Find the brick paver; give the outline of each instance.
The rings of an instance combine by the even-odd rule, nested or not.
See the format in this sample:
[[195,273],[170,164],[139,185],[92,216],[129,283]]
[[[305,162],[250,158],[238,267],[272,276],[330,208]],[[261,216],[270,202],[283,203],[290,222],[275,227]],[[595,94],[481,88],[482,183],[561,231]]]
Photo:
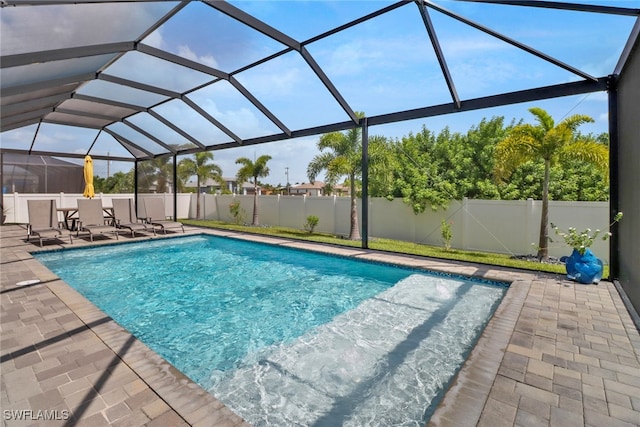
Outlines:
[[[566,281],[560,276],[382,253],[354,248],[334,248],[283,239],[238,235],[237,237],[373,260],[512,282],[508,292],[430,421],[433,426],[583,426],[640,426],[640,336],[614,285],[608,282],[586,286]],[[115,426],[248,426],[246,422],[183,375],[32,258],[30,253],[40,248],[24,242],[25,232],[21,226],[3,226],[1,230],[0,345],[1,358],[0,399],[4,426],[58,425]],[[18,282],[39,278],[39,283],[17,287]],[[74,240],[74,247],[89,244],[81,238]],[[49,243],[44,249],[68,246]],[[112,239],[102,239],[94,244],[113,243]],[[235,235],[229,232],[206,231],[214,234]],[[29,422],[16,417],[32,417]],[[187,232],[203,232],[197,228]]]
[[[24,242],[25,230],[17,226],[2,226],[0,301],[1,401],[3,426],[158,426],[185,426],[193,424],[192,409],[185,403],[196,401],[210,410],[205,414],[199,413],[197,420],[202,426],[216,426],[222,419],[231,427],[248,425],[209,394],[197,386],[185,389],[186,378],[85,299],[32,258],[28,252],[40,249]],[[164,372],[162,383],[144,372]],[[17,287],[19,281],[39,279],[39,283]],[[74,239],[74,247],[89,244],[81,239]],[[171,393],[184,393],[180,402]],[[59,246],[53,243],[45,247],[50,248]],[[101,243],[111,243],[106,239]]]

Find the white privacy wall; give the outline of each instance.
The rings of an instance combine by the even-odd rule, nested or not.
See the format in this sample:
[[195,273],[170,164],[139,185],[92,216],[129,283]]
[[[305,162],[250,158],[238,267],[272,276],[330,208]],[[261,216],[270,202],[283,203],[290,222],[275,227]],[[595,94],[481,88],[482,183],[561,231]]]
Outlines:
[[[446,210],[428,211],[417,215],[400,198],[390,201],[383,198],[372,198],[369,202],[369,238],[387,238],[438,246],[442,245],[441,223],[443,219],[452,224],[452,248],[512,254],[536,254],[539,236],[541,201],[464,200],[451,202]],[[315,231],[347,236],[350,230],[350,198],[344,197],[262,196],[258,196],[259,223],[264,226],[279,226],[302,229],[309,215],[316,215],[320,221]],[[609,204],[605,202],[568,202],[550,201],[549,221],[564,230],[574,226],[581,231],[588,228],[608,231],[608,214]],[[232,221],[228,206],[235,200],[240,201],[246,223],[252,222],[253,196],[213,195],[200,195],[207,203],[206,219]],[[549,243],[550,255],[561,256],[570,254],[570,249],[550,228],[549,235],[553,241]],[[591,249],[604,261],[609,259],[608,241],[597,240]],[[191,217],[195,217],[195,195],[192,195]],[[359,224],[362,228],[361,201],[358,200]]]
[[[442,218],[451,223],[453,248],[520,255],[537,253],[537,248],[541,210],[541,201],[528,200],[524,201],[474,200],[451,201],[446,210],[430,211],[415,215],[409,206],[398,199],[390,201],[383,198],[372,198],[369,202],[369,239],[386,238],[438,246],[442,246],[441,229]],[[347,236],[350,230],[350,199],[345,197],[271,196],[258,196],[259,221],[262,226],[279,226],[303,229],[307,216],[315,214],[320,220],[315,231]],[[609,204],[605,202],[566,202],[550,201],[549,221],[565,230],[572,226],[581,231],[587,228],[608,230]],[[239,200],[243,213],[243,222],[251,224],[253,208],[253,196],[200,194],[201,202],[201,218],[233,222],[228,205]],[[28,223],[26,199],[46,199],[57,198],[59,207],[76,207],[76,200],[82,195],[52,194],[4,194],[5,205],[8,209],[7,222]],[[196,194],[178,194],[178,218],[196,218]],[[551,229],[549,234],[553,241],[549,247],[550,255],[558,256],[569,255],[571,250]],[[167,216],[173,215],[173,194],[140,194],[139,199],[139,216],[144,218],[144,206],[140,201],[147,197],[159,197],[164,198]],[[609,254],[609,241],[597,240],[591,249],[607,263]],[[103,201],[103,206],[111,206],[111,198],[134,198],[133,194],[98,195]],[[359,224],[362,228],[361,203],[358,199]]]

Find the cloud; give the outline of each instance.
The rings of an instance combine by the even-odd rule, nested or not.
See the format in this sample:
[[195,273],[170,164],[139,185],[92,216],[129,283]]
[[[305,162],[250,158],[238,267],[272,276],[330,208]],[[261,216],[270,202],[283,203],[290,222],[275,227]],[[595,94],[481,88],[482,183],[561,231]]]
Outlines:
[[365,47],[363,41],[356,41],[342,45],[331,51],[329,62],[327,69],[331,75],[349,75],[358,74],[368,67],[370,63],[378,61],[382,58],[382,51],[372,51]]
[[607,92],[594,92],[589,94],[585,100],[589,101],[604,102],[608,102],[608,96]]
[[453,59],[463,57],[467,57],[471,55],[476,56],[483,56],[490,52],[497,52],[508,48],[511,46],[506,43],[499,40],[486,37],[476,39],[462,38],[456,38],[445,40],[441,42],[442,47],[445,57]]
[[166,50],[166,43],[163,35],[162,26],[142,40],[144,44],[161,49]]
[[341,76],[361,76],[366,73],[378,70],[394,70],[411,67],[428,62],[435,62],[435,57],[428,39],[406,36],[401,38],[400,37],[382,38],[375,37],[351,39],[344,43],[327,43],[309,48],[313,54],[330,76],[336,77]]
[[303,71],[301,67],[307,67],[297,53],[292,53],[275,59],[265,64],[258,66],[236,75],[237,80],[259,97],[270,96],[284,97],[292,93],[299,86],[307,72]]
[[198,56],[189,46],[183,45],[178,46],[178,55],[187,59],[198,62],[213,68],[219,68],[218,63],[212,55]]
[[161,3],[139,3],[77,4],[30,7],[3,8],[1,16],[1,37],[3,54],[8,54],[87,45],[94,45],[120,41],[135,40],[152,24],[169,10],[173,5]]
[[[268,177],[261,179],[261,181],[275,185],[280,184],[285,185],[287,180],[286,171],[288,167],[289,179],[290,184],[307,182],[306,169],[313,156],[319,153],[316,147],[318,137],[307,137],[257,145],[217,151],[214,152],[214,162],[222,168],[224,177],[234,177],[240,166],[234,163],[237,158],[244,157],[253,159],[265,154],[273,157],[268,163],[270,172]],[[317,179],[323,179],[322,175]]]
[[606,113],[603,113],[598,116],[598,121],[608,123],[609,119],[609,115],[607,111]]

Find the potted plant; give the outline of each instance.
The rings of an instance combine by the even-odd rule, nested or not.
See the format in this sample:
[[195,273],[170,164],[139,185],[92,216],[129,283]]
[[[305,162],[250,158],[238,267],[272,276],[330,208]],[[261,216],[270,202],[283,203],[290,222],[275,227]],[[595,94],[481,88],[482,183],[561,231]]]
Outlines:
[[[563,238],[566,244],[572,247],[573,251],[571,255],[562,257],[561,261],[565,263],[568,278],[584,284],[598,283],[602,277],[603,265],[602,261],[593,254],[590,248],[594,241],[599,237],[603,240],[607,240],[613,233],[607,232],[603,233],[598,229],[593,232],[588,228],[580,233],[574,227],[570,227],[566,232],[561,230],[551,222],[551,226],[555,233]],[[623,212],[618,212],[610,226],[619,221],[623,217]]]

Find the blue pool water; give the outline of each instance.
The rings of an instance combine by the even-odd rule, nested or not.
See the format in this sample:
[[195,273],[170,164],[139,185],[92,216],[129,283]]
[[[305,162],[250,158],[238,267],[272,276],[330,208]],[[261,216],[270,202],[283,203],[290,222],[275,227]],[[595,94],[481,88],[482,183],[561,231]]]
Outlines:
[[430,275],[402,268],[211,236],[195,236],[36,254],[37,259],[155,351],[254,425],[419,425],[427,420],[449,381],[461,365],[507,288],[458,278]]

